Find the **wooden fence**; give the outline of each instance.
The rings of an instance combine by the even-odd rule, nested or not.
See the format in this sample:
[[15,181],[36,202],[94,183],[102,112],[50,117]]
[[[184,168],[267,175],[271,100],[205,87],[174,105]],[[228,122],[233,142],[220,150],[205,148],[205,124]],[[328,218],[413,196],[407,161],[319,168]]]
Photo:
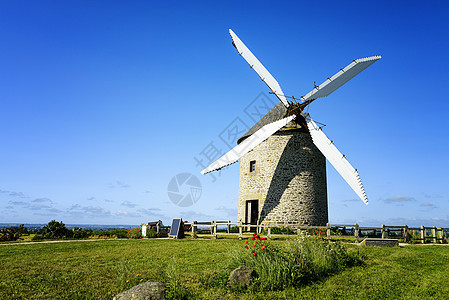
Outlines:
[[[422,226],[418,227],[409,227],[406,225],[394,226],[390,226],[382,224],[381,227],[367,227],[356,224],[331,224],[329,223],[325,226],[304,226],[296,224],[274,222],[257,225],[244,224],[240,222],[222,221],[218,221],[202,222],[194,221],[184,223],[185,230],[186,234],[205,233],[214,238],[218,236],[236,236],[239,238],[250,235],[254,232],[260,233],[263,231],[269,239],[273,237],[282,237],[296,235],[306,232],[326,238],[352,237],[357,241],[367,237],[378,237],[384,239],[392,238],[401,239],[406,242],[419,243],[442,243],[448,241],[444,234],[444,228],[435,226],[429,227]],[[280,231],[284,231],[284,233],[275,233]]]

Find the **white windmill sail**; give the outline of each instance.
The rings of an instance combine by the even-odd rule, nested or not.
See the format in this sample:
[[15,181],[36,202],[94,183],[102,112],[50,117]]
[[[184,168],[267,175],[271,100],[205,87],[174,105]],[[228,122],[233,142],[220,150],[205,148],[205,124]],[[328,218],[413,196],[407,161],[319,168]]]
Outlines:
[[238,159],[253,149],[262,142],[281,128],[288,124],[292,120],[296,117],[293,115],[264,126],[258,130],[253,134],[209,166],[200,172],[204,174],[217,170],[234,163],[238,161]]
[[313,142],[322,153],[349,185],[365,204],[368,204],[368,199],[359,175],[357,170],[353,168],[350,164],[346,159],[344,155],[342,155],[330,140],[326,136],[323,132],[309,116],[305,114],[305,117],[309,131],[311,135]]
[[311,99],[316,99],[321,97],[325,97],[329,95],[368,67],[381,58],[381,56],[372,56],[366,58],[356,59],[350,64],[346,67],[342,69],[336,74],[328,79],[320,85],[314,89],[306,95],[300,98],[303,102]]
[[272,75],[268,71],[252,53],[238,37],[230,28],[229,31],[233,41],[233,44],[237,50],[240,55],[246,60],[251,68],[253,68],[260,77],[285,106],[288,107],[289,105],[278,83]]

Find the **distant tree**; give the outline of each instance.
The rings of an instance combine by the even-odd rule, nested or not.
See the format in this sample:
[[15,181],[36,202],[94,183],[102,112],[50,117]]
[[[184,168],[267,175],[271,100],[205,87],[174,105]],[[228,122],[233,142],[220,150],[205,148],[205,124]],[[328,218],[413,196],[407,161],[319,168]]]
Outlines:
[[46,225],[41,229],[40,233],[43,237],[48,238],[62,238],[68,235],[69,231],[63,222],[58,222],[54,220],[52,220]]
[[27,227],[23,227],[22,233],[23,235],[27,235],[31,233],[29,232]]

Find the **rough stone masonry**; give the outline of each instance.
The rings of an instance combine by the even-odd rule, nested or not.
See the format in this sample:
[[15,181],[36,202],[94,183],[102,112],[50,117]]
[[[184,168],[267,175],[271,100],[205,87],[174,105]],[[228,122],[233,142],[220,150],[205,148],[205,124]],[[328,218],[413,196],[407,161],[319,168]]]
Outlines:
[[272,222],[288,223],[292,225],[313,225],[320,226],[325,225],[328,221],[327,190],[326,177],[326,162],[325,158],[313,143],[310,135],[307,130],[292,121],[285,127],[277,132],[240,159],[239,197],[238,202],[238,221],[248,223],[247,201],[258,200],[258,224],[264,224]]

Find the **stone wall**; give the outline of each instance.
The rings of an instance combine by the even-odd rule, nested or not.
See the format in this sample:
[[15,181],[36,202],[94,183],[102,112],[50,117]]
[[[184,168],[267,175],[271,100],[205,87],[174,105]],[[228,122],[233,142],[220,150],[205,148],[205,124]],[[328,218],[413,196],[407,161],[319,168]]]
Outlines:
[[[245,222],[246,200],[259,200],[259,223],[263,224],[267,222],[281,222],[305,225],[325,225],[328,221],[326,173],[326,163],[325,158],[313,143],[309,133],[305,130],[290,124],[290,128],[280,130],[240,159],[239,197],[238,208],[238,221]],[[256,167],[254,172],[250,172],[250,164],[252,160],[256,160]]]

